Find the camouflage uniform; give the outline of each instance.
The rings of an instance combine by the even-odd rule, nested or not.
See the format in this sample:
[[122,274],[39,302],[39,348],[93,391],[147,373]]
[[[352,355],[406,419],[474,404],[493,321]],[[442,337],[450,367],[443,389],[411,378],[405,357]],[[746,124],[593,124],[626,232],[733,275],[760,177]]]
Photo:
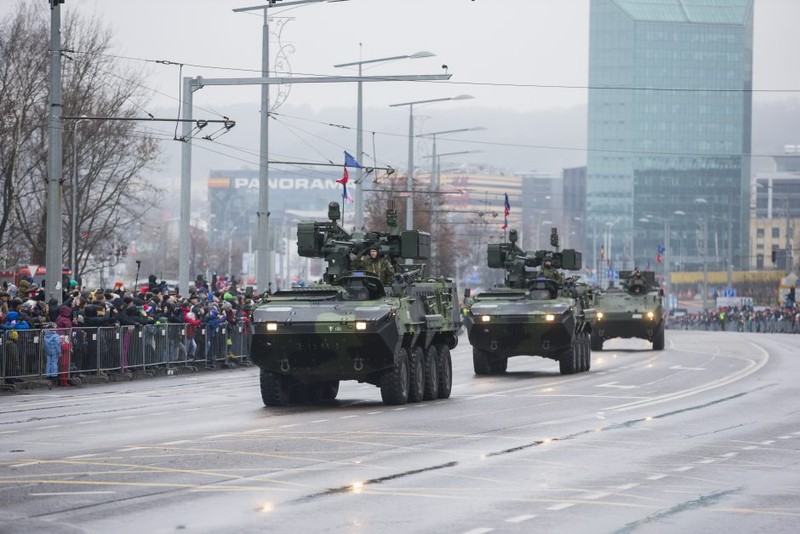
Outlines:
[[562,282],[562,278],[558,270],[553,267],[551,262],[551,264],[544,264],[541,268],[539,272],[539,277],[548,278],[556,281],[560,283]]
[[631,293],[638,294],[644,293],[646,289],[645,281],[640,271],[636,270],[630,277],[628,280],[628,288]]
[[363,265],[365,270],[372,271],[381,281],[383,285],[387,287],[390,286],[393,280],[395,272],[390,262],[385,258],[379,256],[374,258],[370,256],[366,256],[362,258]]

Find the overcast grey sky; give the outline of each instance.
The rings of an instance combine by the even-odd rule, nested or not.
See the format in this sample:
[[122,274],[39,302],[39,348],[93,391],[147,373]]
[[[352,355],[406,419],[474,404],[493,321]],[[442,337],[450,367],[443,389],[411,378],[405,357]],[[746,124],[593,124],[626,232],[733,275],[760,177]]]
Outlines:
[[[294,18],[283,28],[283,43],[294,46],[290,61],[293,73],[326,75],[355,74],[355,70],[333,69],[334,64],[428,50],[436,54],[434,58],[398,61],[369,68],[364,74],[439,74],[443,63],[453,75],[450,83],[374,83],[365,89],[364,106],[374,106],[470,93],[476,99],[430,106],[507,107],[522,110],[538,110],[571,106],[587,102],[589,0],[352,0],[269,10],[273,15]],[[262,11],[235,14],[232,9],[263,4],[261,0],[66,0],[62,14],[95,15],[115,29],[120,56],[201,65],[183,69],[184,76],[225,77],[255,76],[260,68]],[[755,90],[800,89],[800,71],[795,64],[800,45],[800,0],[755,0]],[[306,104],[319,108],[354,105],[356,91],[352,85],[297,85],[291,89],[290,101],[293,105]],[[178,67],[149,63],[152,74],[147,85],[163,94],[154,94],[154,105],[171,106],[177,100],[179,85]],[[208,88],[196,101],[199,106],[258,100],[258,88]],[[760,94],[756,98],[798,98],[798,93]],[[210,67],[252,69],[252,72],[221,70]],[[0,5],[12,7],[15,0],[0,0]],[[522,87],[494,86],[486,84],[518,84]],[[534,85],[559,86],[539,89]]]

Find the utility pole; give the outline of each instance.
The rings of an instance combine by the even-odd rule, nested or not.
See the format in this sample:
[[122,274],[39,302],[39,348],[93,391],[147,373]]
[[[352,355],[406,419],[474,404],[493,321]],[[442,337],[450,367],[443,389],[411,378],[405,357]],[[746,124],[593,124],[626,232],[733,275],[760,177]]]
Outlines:
[[63,113],[61,79],[61,66],[60,5],[64,0],[50,0],[51,9],[49,99],[50,104],[49,123],[48,170],[49,179],[48,186],[46,236],[46,289],[48,296],[62,302],[61,282],[63,265],[62,250],[63,245],[62,218],[62,118]]

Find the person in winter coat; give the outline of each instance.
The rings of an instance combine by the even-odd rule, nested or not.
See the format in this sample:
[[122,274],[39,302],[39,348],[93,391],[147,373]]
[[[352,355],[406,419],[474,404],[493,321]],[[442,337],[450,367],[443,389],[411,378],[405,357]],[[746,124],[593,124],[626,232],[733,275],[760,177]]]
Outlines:
[[25,320],[21,319],[19,312],[13,310],[8,312],[6,322],[1,326],[6,331],[5,335],[6,339],[5,350],[9,368],[6,373],[8,383],[13,383],[22,372],[18,343],[19,344],[20,330],[29,330],[30,326]]
[[73,328],[72,315],[73,311],[71,307],[67,305],[61,305],[58,309],[58,316],[55,322],[58,329],[62,329],[64,330]]
[[45,374],[48,379],[54,380],[58,378],[58,361],[61,354],[61,337],[56,329],[48,328],[43,331],[43,339],[46,358],[45,367]]

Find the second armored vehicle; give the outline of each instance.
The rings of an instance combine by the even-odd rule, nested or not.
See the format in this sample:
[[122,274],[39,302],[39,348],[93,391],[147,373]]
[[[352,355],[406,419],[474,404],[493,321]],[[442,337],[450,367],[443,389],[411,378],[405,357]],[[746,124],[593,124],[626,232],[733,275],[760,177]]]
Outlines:
[[[337,396],[340,380],[354,380],[380,386],[383,403],[393,405],[451,396],[452,366],[450,352],[456,345],[460,320],[457,289],[452,281],[444,278],[426,279],[422,276],[423,264],[408,265],[398,262],[400,258],[427,259],[430,246],[428,233],[410,230],[399,233],[396,229],[396,213],[390,210],[387,220],[391,232],[369,232],[363,235],[351,235],[337,223],[340,216],[338,202],[329,204],[329,222],[301,222],[298,226],[298,251],[301,257],[325,258],[327,266],[322,283],[275,292],[255,309],[253,314],[254,332],[251,350],[252,361],[259,367],[262,399],[266,406],[280,406],[305,400],[332,400]],[[391,262],[394,278],[381,280],[374,272],[366,270],[359,256],[374,248]]]
[[[510,230],[508,243],[488,244],[488,264],[490,268],[502,268],[506,270],[504,286],[485,291],[475,296],[465,316],[469,340],[473,348],[473,367],[476,375],[498,374],[506,371],[509,356],[535,355],[559,361],[560,374],[572,374],[589,370],[591,366],[590,338],[592,313],[592,292],[573,277],[564,279],[558,269],[577,270],[581,269],[581,253],[574,250],[525,252],[516,245],[517,235],[515,230]],[[554,247],[558,247],[558,237],[555,228],[550,240]]]
[[665,324],[662,303],[663,292],[657,285],[654,273],[650,271],[643,272],[637,271],[620,271],[620,278],[623,282],[622,288],[610,288],[597,294],[597,312],[593,327],[591,340],[592,350],[602,350],[604,341],[613,338],[639,338],[651,341],[653,350],[663,350],[665,343]]

